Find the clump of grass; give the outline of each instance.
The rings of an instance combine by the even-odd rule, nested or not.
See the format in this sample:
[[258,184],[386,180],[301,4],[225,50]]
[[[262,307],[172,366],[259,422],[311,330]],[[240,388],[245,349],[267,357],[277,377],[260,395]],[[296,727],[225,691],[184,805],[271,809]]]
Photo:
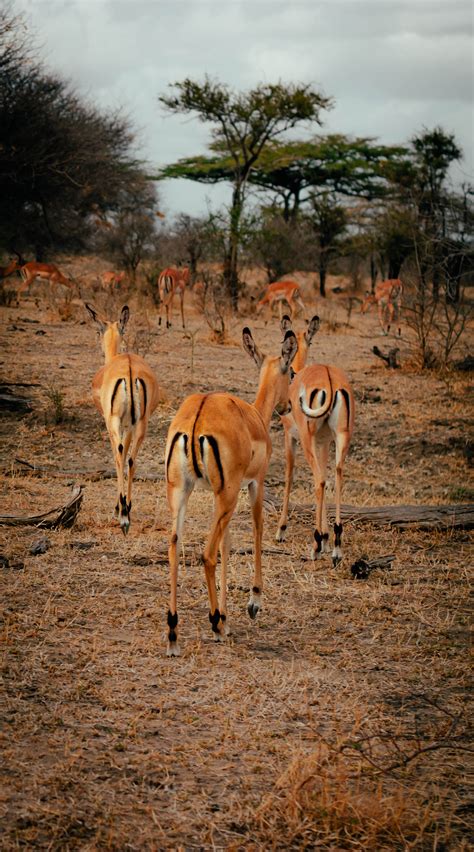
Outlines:
[[417,791],[412,785],[416,778],[383,778],[369,767],[355,754],[342,754],[339,748],[321,744],[312,755],[295,755],[288,768],[278,780],[273,793],[266,798],[256,812],[257,822],[265,837],[276,834],[283,846],[286,842],[294,848],[354,848],[372,850],[389,850],[397,848],[418,848],[437,839],[449,839],[452,827],[442,819],[436,796],[429,795],[429,783],[421,784]]
[[65,418],[64,397],[64,393],[54,385],[49,385],[46,390],[46,396],[50,404],[48,413],[52,422],[56,425],[62,423]]
[[7,307],[11,306],[16,299],[16,293],[15,289],[9,288],[3,283],[0,286],[0,305]]

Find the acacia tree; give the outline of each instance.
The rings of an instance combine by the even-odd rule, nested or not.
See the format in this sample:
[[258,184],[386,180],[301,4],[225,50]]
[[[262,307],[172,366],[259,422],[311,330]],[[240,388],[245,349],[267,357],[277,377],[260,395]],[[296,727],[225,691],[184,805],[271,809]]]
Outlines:
[[305,122],[320,124],[320,111],[331,106],[331,99],[314,90],[309,84],[263,84],[245,93],[235,93],[226,86],[206,76],[203,84],[188,79],[174,84],[175,93],[168,96],[159,96],[159,100],[169,112],[179,114],[196,114],[200,121],[212,124],[213,147],[221,156],[224,151],[229,157],[230,173],[233,186],[228,238],[224,261],[224,280],[233,305],[237,307],[238,287],[238,255],[240,235],[239,229],[244,206],[246,186],[251,173],[258,163],[267,145],[292,128]]

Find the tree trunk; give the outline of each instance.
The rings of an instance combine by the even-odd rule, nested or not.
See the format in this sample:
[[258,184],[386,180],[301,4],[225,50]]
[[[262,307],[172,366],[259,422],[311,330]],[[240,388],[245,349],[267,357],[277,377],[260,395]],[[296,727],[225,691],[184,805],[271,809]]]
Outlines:
[[233,309],[237,311],[238,303],[238,255],[240,236],[239,230],[242,211],[242,188],[241,179],[234,186],[231,211],[229,240],[226,255],[224,261],[224,268],[223,272],[226,289],[230,297]]
[[319,271],[320,281],[319,290],[321,297],[326,298],[326,288],[325,290],[327,271],[327,264],[326,259],[323,252],[322,254],[321,252],[319,262]]

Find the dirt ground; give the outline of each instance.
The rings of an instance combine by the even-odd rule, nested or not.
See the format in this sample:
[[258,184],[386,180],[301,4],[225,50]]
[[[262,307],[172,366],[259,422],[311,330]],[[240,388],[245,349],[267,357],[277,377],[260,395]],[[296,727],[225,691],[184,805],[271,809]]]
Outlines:
[[[0,849],[95,850],[472,849],[472,831],[469,640],[470,590],[473,554],[471,533],[462,530],[424,531],[351,522],[344,526],[342,563],[309,561],[313,498],[311,475],[299,451],[287,541],[277,545],[275,535],[283,488],[283,433],[277,418],[272,421],[273,454],[268,475],[264,544],[264,600],[257,620],[251,623],[246,611],[251,572],[252,527],[247,497],[243,492],[232,525],[229,608],[232,636],[225,645],[213,642],[201,555],[211,514],[211,495],[199,491],[190,498],[178,594],[182,657],[167,659],[165,632],[169,593],[167,551],[170,524],[164,484],[164,449],[168,425],[181,400],[192,391],[227,390],[253,401],[258,372],[241,347],[241,328],[248,323],[263,351],[278,352],[282,338],[276,319],[233,317],[226,346],[215,345],[191,295],[187,294],[188,337],[176,319],[170,331],[158,327],[155,307],[130,296],[131,319],[126,344],[148,359],[164,391],[138,459],[130,533],[125,539],[113,517],[115,483],[105,425],[91,402],[90,381],[103,361],[96,331],[79,300],[73,303],[66,322],[38,288],[18,306],[2,307],[1,378],[32,403],[30,414],[1,414],[1,514],[35,514],[66,502],[72,485],[83,484],[83,506],[72,529],[41,530],[31,526],[1,528],[3,627],[3,718]],[[375,314],[352,314],[349,326],[343,297],[331,294],[324,305],[306,289],[307,301],[322,320],[309,360],[337,364],[348,372],[356,393],[356,427],[345,471],[343,502],[356,506],[445,504],[472,501],[472,472],[467,455],[469,377],[418,373],[412,366],[413,342],[405,328],[400,343],[401,370],[388,370],[371,352],[374,342],[386,351],[390,343],[380,336]],[[392,567],[356,581],[349,570],[356,558],[395,554]],[[97,300],[116,317],[124,299]],[[30,471],[18,459],[45,469]],[[328,502],[334,497],[331,471]]]

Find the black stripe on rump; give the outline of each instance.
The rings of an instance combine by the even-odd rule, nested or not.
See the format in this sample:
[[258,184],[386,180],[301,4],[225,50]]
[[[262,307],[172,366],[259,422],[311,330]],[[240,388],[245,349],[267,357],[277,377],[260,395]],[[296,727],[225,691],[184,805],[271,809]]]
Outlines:
[[197,477],[200,478],[203,476],[199,468],[198,461],[196,456],[195,447],[195,437],[196,425],[203,406],[208,396],[204,396],[199,407],[194,423],[193,428],[191,439],[191,446],[192,460],[194,471]]
[[[311,392],[309,403],[309,407],[312,408],[313,406],[313,402],[317,394],[318,394],[320,390],[321,389],[317,388]],[[325,405],[326,395],[326,391],[322,390],[321,406]]]
[[116,381],[114,389],[112,395],[111,400],[110,413],[112,414],[113,410],[113,406],[115,397],[119,387],[122,381],[122,379],[121,378]]
[[[168,471],[174,449],[176,443],[183,433],[177,431],[173,437],[170,448],[168,456],[166,462],[166,477],[168,481]],[[184,433],[184,448],[185,454],[187,457],[187,444],[188,436]]]
[[201,455],[203,458],[203,446],[205,438],[209,443],[212,449],[217,467],[219,472],[221,484],[220,489],[221,492],[224,487],[224,473],[221,460],[220,453],[217,441],[212,435],[207,435],[203,436],[200,436],[199,440],[200,444],[201,451]]
[[140,377],[139,376],[138,381],[142,386],[144,401],[143,411],[141,412],[141,416],[142,420],[145,417],[147,405],[147,390],[145,380]]
[[347,390],[343,388],[340,391],[345,401],[347,410],[347,430],[349,430],[350,420],[350,413],[351,415],[350,406],[350,396]]
[[130,393],[131,401],[130,399],[131,413],[131,422],[133,426],[136,421],[135,403],[134,398],[133,392],[132,373],[131,363],[129,359],[129,379]]

